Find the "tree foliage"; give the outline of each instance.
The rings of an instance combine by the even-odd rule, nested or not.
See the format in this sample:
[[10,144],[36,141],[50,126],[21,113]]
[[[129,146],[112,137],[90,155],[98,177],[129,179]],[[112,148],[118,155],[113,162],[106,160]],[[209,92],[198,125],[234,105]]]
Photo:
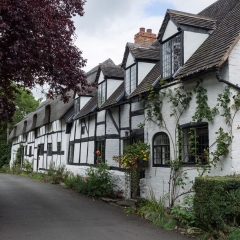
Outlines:
[[84,89],[88,86],[84,72],[80,69],[85,66],[86,62],[81,56],[82,52],[72,43],[75,38],[75,28],[71,18],[76,15],[84,16],[83,6],[86,0],[43,0],[39,1],[33,0],[1,0],[0,3],[0,120],[4,120],[13,116],[15,111],[14,96],[19,86],[31,89],[38,84],[42,86],[47,83],[50,90],[48,94],[52,96],[56,94],[60,94],[65,102],[69,99],[68,90],[78,91]]
[[14,94],[14,102],[13,102],[16,107],[16,111],[13,117],[13,121],[10,123],[7,121],[1,121],[0,124],[0,166],[1,168],[4,164],[8,164],[11,156],[11,143],[7,141],[7,134],[13,129],[14,125],[21,121],[27,114],[35,110],[38,106],[41,100],[42,99],[36,100],[35,99],[31,93],[22,88],[16,88],[18,92]]

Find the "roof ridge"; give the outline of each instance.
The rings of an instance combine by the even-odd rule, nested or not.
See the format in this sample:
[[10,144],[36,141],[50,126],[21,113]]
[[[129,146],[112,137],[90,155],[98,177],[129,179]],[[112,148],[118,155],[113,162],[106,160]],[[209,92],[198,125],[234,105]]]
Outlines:
[[179,13],[179,15],[181,15],[195,18],[208,20],[211,21],[216,22],[216,20],[212,18],[208,17],[206,17],[196,14],[189,13],[173,10],[170,9],[166,10],[170,13],[172,13],[168,11],[171,11]]

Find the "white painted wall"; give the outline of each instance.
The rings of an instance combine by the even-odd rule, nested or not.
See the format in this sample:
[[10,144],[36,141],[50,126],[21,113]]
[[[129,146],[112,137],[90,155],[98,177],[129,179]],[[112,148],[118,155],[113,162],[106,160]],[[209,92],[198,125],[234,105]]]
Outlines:
[[231,52],[229,56],[228,62],[229,68],[229,80],[231,83],[238,84],[240,87],[240,64],[239,66],[240,60],[240,41],[238,41],[238,42],[235,46]]
[[107,81],[107,99],[111,96],[122,83],[124,81],[119,80],[109,79]]
[[[157,198],[168,192],[168,183],[169,179],[170,169],[166,167],[152,167],[152,157],[150,157],[150,166],[146,170],[145,179],[141,180],[141,193],[144,198],[149,194],[149,190],[151,187],[154,191]],[[174,127],[176,122],[174,117],[170,117],[171,109],[170,103],[164,100],[163,109],[162,111],[168,130],[167,132],[165,128],[160,128],[153,122],[147,122],[145,129],[145,141],[152,143],[153,136],[158,132],[164,132],[170,137],[170,133],[174,140],[174,133],[175,129]],[[222,92],[226,85],[218,82],[216,78],[214,73],[204,76],[202,85],[208,92],[208,103],[211,108],[216,106],[218,94]],[[230,148],[230,155],[229,153],[218,166],[216,169],[212,169],[210,175],[229,175],[233,173],[233,167],[236,171],[240,171],[240,164],[236,163],[235,165],[236,161],[231,159],[232,155]],[[215,131],[216,133],[221,126],[225,131],[229,131],[229,128],[226,124],[224,118],[219,115],[223,112],[222,111],[220,108],[220,113],[215,118],[213,123],[209,123],[209,146],[213,145],[210,150],[211,153],[216,147],[215,143],[216,136]],[[190,107],[185,111],[180,120],[180,125],[188,123],[192,121],[192,117],[195,112],[196,106],[196,100],[194,95]],[[189,181],[194,179],[198,174],[196,167],[190,167],[191,170],[188,171]],[[184,84],[187,91],[191,89],[196,85],[196,78],[190,83]],[[174,148],[171,142],[170,147],[171,158],[174,159]],[[192,185],[187,183],[186,190]],[[240,152],[236,152],[236,155],[240,156]],[[176,86],[173,86],[172,89],[173,91]],[[223,169],[221,172],[221,166]]]
[[80,110],[83,108],[92,97],[86,96],[80,96]]
[[102,72],[101,70],[101,72],[98,80],[98,84],[100,84],[103,80],[104,82],[104,76]]
[[170,20],[169,21],[165,30],[162,40],[163,41],[167,39],[177,33],[178,33],[177,26],[172,22],[174,21]]
[[199,33],[184,31],[184,64],[193,54],[202,44],[208,37],[209,35],[207,34]]
[[126,68],[127,68],[133,64],[135,63],[135,59],[131,52],[129,52],[126,63]]
[[146,76],[151,70],[155,65],[154,63],[148,63],[142,62],[138,62],[138,86]]

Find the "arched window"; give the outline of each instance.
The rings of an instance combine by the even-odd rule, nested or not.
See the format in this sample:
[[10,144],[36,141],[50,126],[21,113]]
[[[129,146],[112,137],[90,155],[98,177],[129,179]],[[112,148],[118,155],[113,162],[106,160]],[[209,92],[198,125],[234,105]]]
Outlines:
[[153,166],[159,166],[166,165],[170,164],[168,162],[170,159],[170,145],[169,138],[167,134],[163,132],[162,132],[155,134],[153,138],[153,155],[152,153],[153,159]]

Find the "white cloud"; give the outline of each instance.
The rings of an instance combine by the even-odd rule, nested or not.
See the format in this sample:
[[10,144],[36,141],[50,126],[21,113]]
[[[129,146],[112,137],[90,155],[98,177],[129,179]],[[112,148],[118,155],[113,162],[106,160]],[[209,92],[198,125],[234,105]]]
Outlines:
[[215,1],[216,0],[130,0],[132,1],[126,0],[103,0],[99,1],[95,0],[88,0],[85,6],[85,13],[84,17],[80,17],[75,19],[76,32],[78,37],[75,43],[83,52],[83,57],[88,60],[85,70],[88,71],[100,63],[108,58],[110,58],[117,64],[121,63],[126,43],[127,42],[134,42],[134,35],[138,32],[140,27],[151,28],[156,35],[160,28],[164,15],[160,14],[156,16],[156,10],[153,15],[145,10],[152,4],[159,4],[159,12],[164,12],[167,10],[162,8],[173,8],[177,10],[193,13],[197,13]]

